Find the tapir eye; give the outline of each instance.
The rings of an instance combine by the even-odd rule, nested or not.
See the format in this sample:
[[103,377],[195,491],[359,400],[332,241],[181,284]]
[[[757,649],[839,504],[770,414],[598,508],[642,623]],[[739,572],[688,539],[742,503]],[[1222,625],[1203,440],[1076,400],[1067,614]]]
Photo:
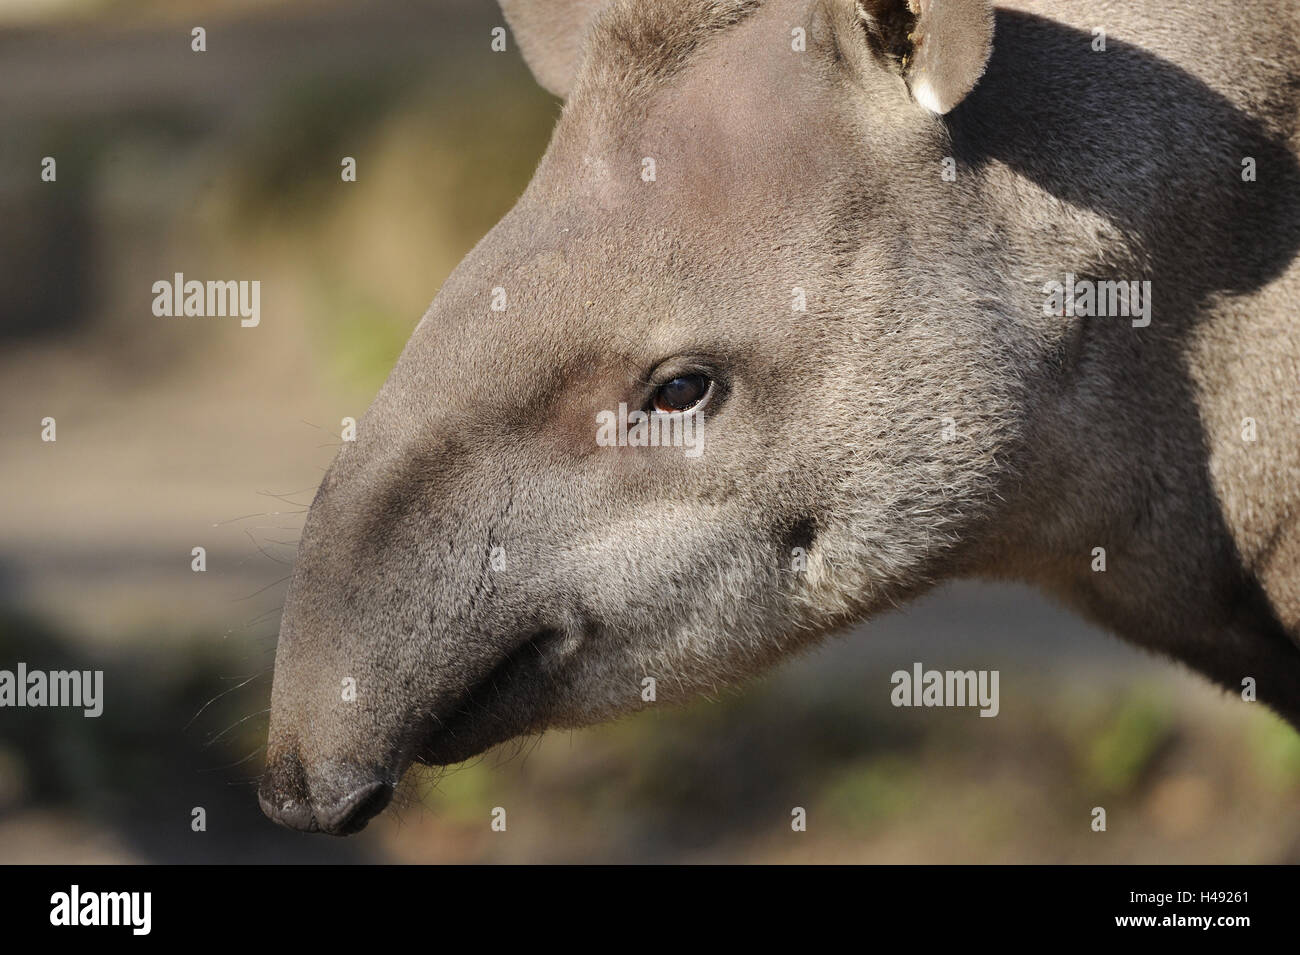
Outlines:
[[674,378],[660,386],[656,391],[652,400],[653,410],[663,413],[679,413],[687,411],[699,404],[708,394],[711,384],[710,379],[700,374],[690,374]]

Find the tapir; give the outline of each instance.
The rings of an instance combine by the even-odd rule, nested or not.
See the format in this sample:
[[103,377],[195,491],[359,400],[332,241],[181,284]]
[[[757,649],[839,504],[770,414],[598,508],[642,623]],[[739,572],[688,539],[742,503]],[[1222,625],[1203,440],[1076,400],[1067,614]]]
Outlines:
[[564,109],[524,194],[444,282],[368,411],[327,472],[307,514],[281,620],[260,804],[270,818],[295,829],[347,835],[381,811],[412,764],[452,765],[517,736],[589,724],[738,682],[954,577],[1026,581],[1122,638],[1187,665],[1221,687],[1300,725],[1300,8],[1293,0],[1015,0],[995,7],[983,0],[502,0],[509,41]]

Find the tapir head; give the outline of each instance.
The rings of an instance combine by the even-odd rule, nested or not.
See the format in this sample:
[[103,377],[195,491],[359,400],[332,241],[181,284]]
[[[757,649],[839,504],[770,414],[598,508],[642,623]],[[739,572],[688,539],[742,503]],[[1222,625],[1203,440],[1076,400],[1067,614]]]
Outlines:
[[415,331],[382,390],[322,482],[306,521],[280,630],[262,805],[270,817],[296,828],[348,833],[379,811],[411,763],[454,764],[516,735],[582,725],[735,682],[827,633],[893,604],[963,564],[971,524],[988,518],[1021,402],[1012,335],[998,305],[998,277],[979,236],[953,234],[953,221],[979,221],[978,194],[943,175],[950,148],[945,116],[977,82],[991,47],[992,16],[976,0],[514,0],[503,5],[514,36],[541,82],[567,100],[551,144],[523,198],[454,271]]

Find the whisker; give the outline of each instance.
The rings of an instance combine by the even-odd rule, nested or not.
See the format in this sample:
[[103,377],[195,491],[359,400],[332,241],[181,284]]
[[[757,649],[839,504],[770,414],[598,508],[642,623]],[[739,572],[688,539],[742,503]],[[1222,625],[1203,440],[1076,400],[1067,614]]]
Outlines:
[[241,598],[235,598],[230,602],[241,602],[252,598],[277,585],[289,580],[292,575],[285,575],[285,576],[246,596]]
[[228,764],[223,766],[197,770],[201,773],[207,773],[225,771],[236,767],[246,762],[261,753],[265,748],[265,744],[262,744],[240,760]]
[[258,615],[239,627],[232,628],[224,632],[223,637],[228,636],[233,633],[249,629],[263,619],[284,609],[282,604],[279,607],[273,608]]
[[251,533],[251,532],[245,529],[246,534],[250,540],[263,556],[279,564],[286,566],[292,566],[292,563],[276,557],[267,552],[256,540]]
[[309,507],[309,504],[305,504],[291,499],[290,495],[282,495],[262,490],[257,492],[260,495],[270,497],[298,507]]
[[270,670],[262,670],[235,686],[222,691],[217,694],[201,706],[191,719],[185,726],[181,732],[185,732],[212,703],[221,698],[247,685],[257,678],[266,674]]
[[319,430],[325,431],[329,433],[333,434],[334,432],[321,426],[315,424],[304,419],[300,419],[301,422]]
[[270,712],[270,707],[247,715],[209,739],[203,744],[205,747],[210,746],[234,729],[253,718]]

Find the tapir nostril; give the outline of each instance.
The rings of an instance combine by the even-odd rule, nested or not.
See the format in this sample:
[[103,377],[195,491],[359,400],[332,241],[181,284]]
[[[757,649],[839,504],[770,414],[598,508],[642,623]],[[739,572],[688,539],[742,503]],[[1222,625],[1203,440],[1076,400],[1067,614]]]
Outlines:
[[271,819],[287,827],[303,831],[316,831],[316,822],[312,810],[306,776],[302,766],[296,755],[287,755],[269,763],[259,789],[259,803],[264,813]]
[[[270,763],[259,789],[259,803],[266,816],[286,827],[305,832],[323,832],[338,835],[347,835],[358,831],[387,806],[393,796],[393,787],[386,782],[375,779],[370,772],[332,766],[333,772],[323,772],[309,784],[307,774],[297,756],[290,754]],[[333,796],[340,791],[346,793],[341,797]]]
[[297,795],[284,795],[266,787],[259,793],[259,802],[264,813],[272,820],[289,828],[305,832],[323,832],[335,835],[348,835],[359,831],[388,805],[393,795],[393,788],[385,782],[375,781],[357,788],[334,803],[320,804]]
[[308,802],[291,799],[280,802],[264,793],[259,793],[259,804],[267,817],[289,828],[305,832],[313,832],[318,831],[316,819]]

